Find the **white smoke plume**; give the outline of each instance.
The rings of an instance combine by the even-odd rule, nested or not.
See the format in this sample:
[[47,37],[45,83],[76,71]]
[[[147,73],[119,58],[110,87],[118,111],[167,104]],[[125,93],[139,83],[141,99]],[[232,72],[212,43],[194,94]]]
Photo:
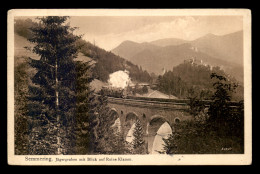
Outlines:
[[131,80],[129,76],[129,73],[126,69],[125,71],[119,70],[121,71],[117,71],[109,75],[109,79],[108,82],[110,86],[117,88],[123,88],[123,89],[128,86],[131,82]]

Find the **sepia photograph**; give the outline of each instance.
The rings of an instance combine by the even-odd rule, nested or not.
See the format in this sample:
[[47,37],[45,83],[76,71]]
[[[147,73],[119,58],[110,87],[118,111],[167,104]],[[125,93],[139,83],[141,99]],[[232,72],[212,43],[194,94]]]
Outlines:
[[251,12],[246,9],[83,9],[45,9],[13,9],[8,12],[8,153],[8,164],[13,165],[231,165],[250,165],[252,160],[252,152],[251,65]]

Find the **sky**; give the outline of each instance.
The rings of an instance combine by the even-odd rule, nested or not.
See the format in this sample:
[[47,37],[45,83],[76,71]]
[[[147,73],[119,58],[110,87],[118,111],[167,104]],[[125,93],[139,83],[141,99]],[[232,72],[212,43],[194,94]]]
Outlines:
[[134,41],[139,43],[144,42],[148,42],[153,41],[158,39],[169,38],[177,38],[187,40],[193,40],[200,37],[210,33],[217,35],[223,35],[231,33],[242,30],[243,26],[242,17],[236,16],[105,16],[107,17],[99,16],[85,16],[83,17],[72,17],[69,19],[70,25],[75,27],[79,27],[77,34],[84,34],[83,38],[91,43],[95,42],[96,45],[109,51],[110,50],[116,47],[121,43],[126,40]]
[[116,47],[125,40],[129,40],[140,43],[143,42],[148,42],[165,38],[175,38],[187,40],[193,40],[210,33],[217,35],[223,35],[242,30],[243,26],[242,16],[71,16],[68,21],[72,27],[78,27],[74,34],[83,34],[83,39],[95,44],[100,47],[108,51],[109,51]]

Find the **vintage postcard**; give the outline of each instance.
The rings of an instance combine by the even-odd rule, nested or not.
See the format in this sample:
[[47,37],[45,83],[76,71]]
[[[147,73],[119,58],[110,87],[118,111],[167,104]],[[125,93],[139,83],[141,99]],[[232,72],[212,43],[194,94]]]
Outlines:
[[8,151],[8,165],[15,165],[250,165],[252,161],[251,46],[251,11],[247,9],[13,9],[8,12]]

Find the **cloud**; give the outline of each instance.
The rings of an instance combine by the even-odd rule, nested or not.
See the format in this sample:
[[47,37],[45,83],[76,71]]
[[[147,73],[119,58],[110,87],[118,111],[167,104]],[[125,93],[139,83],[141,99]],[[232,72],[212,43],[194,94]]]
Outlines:
[[187,32],[187,29],[191,26],[195,25],[196,24],[196,20],[191,17],[186,17],[184,18],[179,18],[175,20],[168,22],[155,23],[146,25],[137,29],[125,32],[117,33],[112,33],[101,35],[97,35],[87,34],[86,33],[84,38],[92,42],[95,40],[96,44],[99,46],[108,50],[110,50],[114,48],[122,42],[122,41],[127,40],[131,40],[137,42],[142,42],[146,41],[147,42],[159,39],[171,37],[189,39],[191,32]]
[[152,23],[148,23],[147,25],[139,26],[139,28],[135,28],[127,31],[121,32],[114,32],[106,34],[97,35],[86,33],[84,38],[91,42],[95,41],[98,46],[107,50],[111,50],[117,46],[122,42],[126,40],[129,40],[137,42],[148,42],[153,41],[158,39],[169,38],[177,38],[187,40],[193,40],[204,35],[209,33],[218,34],[224,34],[232,31],[234,32],[239,30],[238,24],[230,26],[232,20],[224,20],[220,18],[216,18],[198,17],[187,16],[185,17],[177,17],[169,21],[160,22]]

